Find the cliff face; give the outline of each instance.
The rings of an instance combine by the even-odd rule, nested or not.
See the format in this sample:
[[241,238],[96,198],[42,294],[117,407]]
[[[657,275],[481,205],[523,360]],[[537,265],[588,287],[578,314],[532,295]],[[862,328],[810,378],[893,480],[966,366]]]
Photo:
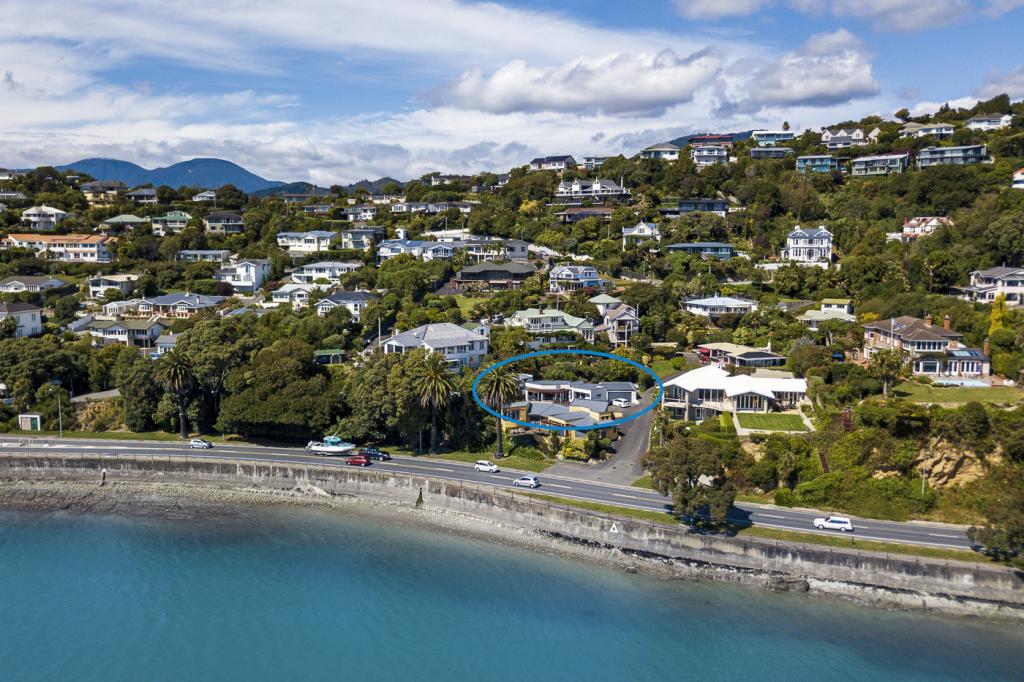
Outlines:
[[997,452],[984,455],[957,447],[944,440],[931,439],[927,449],[922,450],[914,463],[914,468],[924,472],[925,479],[930,487],[937,489],[958,486],[983,478],[991,466],[998,464],[1001,460],[1001,455]]

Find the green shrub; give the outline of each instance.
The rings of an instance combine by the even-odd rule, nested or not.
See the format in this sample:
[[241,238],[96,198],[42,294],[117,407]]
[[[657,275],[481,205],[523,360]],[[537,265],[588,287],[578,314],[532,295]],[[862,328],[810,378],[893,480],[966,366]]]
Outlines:
[[511,456],[519,457],[524,459],[538,461],[543,460],[546,458],[543,452],[536,448],[527,446],[515,446],[511,452]]
[[796,497],[793,491],[787,488],[780,488],[775,491],[774,503],[779,506],[792,507],[796,505]]

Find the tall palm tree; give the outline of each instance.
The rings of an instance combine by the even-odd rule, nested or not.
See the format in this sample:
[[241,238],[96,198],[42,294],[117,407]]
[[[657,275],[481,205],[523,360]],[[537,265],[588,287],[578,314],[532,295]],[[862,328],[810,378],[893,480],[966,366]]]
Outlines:
[[438,442],[437,413],[438,408],[446,406],[450,403],[456,385],[453,377],[443,356],[435,351],[426,356],[423,363],[416,371],[414,385],[422,406],[429,406],[431,410],[431,425],[430,450],[432,454],[437,452]]
[[[517,395],[520,390],[520,384],[517,376],[508,370],[508,365],[503,365],[485,374],[481,380],[478,389],[484,401],[489,404],[496,407],[497,412],[501,414],[505,404]],[[497,447],[495,455],[495,459],[501,459],[504,455],[502,419],[498,417]]]
[[159,360],[156,370],[156,378],[163,384],[166,389],[176,394],[178,406],[180,435],[182,439],[187,438],[189,434],[186,411],[186,396],[194,384],[195,378],[192,364],[188,357],[176,350],[171,350]]

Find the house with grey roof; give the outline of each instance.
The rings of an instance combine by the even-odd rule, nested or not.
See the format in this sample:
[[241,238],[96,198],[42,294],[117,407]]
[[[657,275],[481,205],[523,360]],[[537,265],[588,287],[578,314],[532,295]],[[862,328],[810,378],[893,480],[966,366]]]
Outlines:
[[575,159],[570,155],[560,155],[556,156],[539,157],[531,160],[529,167],[531,171],[548,170],[563,171],[576,165]]
[[905,355],[910,363],[914,374],[928,376],[937,381],[944,379],[985,378],[990,375],[991,363],[987,350],[966,347],[961,341],[964,335],[952,329],[950,317],[946,315],[941,326],[933,323],[933,319],[930,315],[923,319],[905,316],[871,322],[864,324],[864,337],[863,356],[868,359],[881,350],[895,350]]
[[36,336],[42,333],[42,308],[33,304],[23,303],[0,303],[0,323],[12,318],[15,322],[14,337],[25,337]]
[[973,116],[965,122],[965,126],[972,131],[990,131],[1008,128],[1011,124],[1013,116],[1009,114],[995,113],[990,114],[980,114]]
[[403,353],[416,349],[440,353],[454,371],[461,371],[465,368],[478,368],[489,349],[489,327],[485,325],[474,325],[472,330],[450,323],[425,324],[405,332],[396,333],[382,342],[385,353]]
[[363,263],[352,261],[321,261],[302,265],[290,274],[292,282],[303,284],[310,284],[322,281],[337,285],[341,284],[341,279],[346,275],[363,267]]
[[494,291],[520,288],[527,279],[536,272],[536,268],[530,264],[516,262],[498,263],[485,261],[464,267],[456,274],[456,287],[466,290]]
[[165,329],[166,324],[156,319],[138,319],[104,320],[95,319],[84,328],[86,332],[105,343],[118,343],[146,348],[152,347]]
[[286,251],[293,257],[298,257],[330,250],[332,244],[340,239],[339,233],[331,231],[318,230],[303,232],[281,232],[276,235],[276,239],[278,246]]
[[823,225],[816,228],[803,228],[796,226],[787,236],[786,246],[781,251],[782,260],[796,263],[802,265],[812,265],[827,268],[831,261],[833,236]]
[[670,142],[664,142],[648,146],[640,152],[640,157],[644,159],[675,160],[679,159],[680,147]]
[[625,249],[629,243],[634,243],[646,241],[655,241],[660,242],[661,238],[661,233],[656,223],[640,221],[635,226],[622,227],[622,248]]
[[1024,305],[1024,268],[1000,266],[970,272],[970,285],[961,289],[963,300],[984,303],[992,303],[1001,293],[1004,297],[1008,306],[1019,306]]
[[605,283],[593,266],[571,265],[559,265],[552,268],[549,273],[549,291],[556,293],[576,291],[582,289],[594,288],[601,289]]
[[207,215],[203,220],[206,230],[211,233],[228,235],[235,234],[241,234],[244,230],[244,222],[242,214],[234,211],[216,211]]
[[28,292],[37,293],[66,286],[66,282],[59,279],[47,276],[34,276],[14,275],[0,280],[0,293],[17,293]]
[[225,297],[187,293],[174,293],[140,299],[137,308],[137,314],[147,317],[156,315],[161,317],[176,318],[187,318],[204,311],[215,309],[224,303]]
[[361,322],[362,314],[367,306],[380,297],[375,294],[363,291],[336,291],[321,299],[316,304],[317,315],[321,317],[325,316],[334,309],[343,308],[348,310],[354,322]]
[[533,341],[538,347],[544,342],[569,342],[580,339],[592,343],[595,337],[595,329],[593,323],[589,320],[571,315],[562,310],[550,309],[527,308],[517,311],[505,319],[505,326],[522,328],[533,337]]
[[141,188],[125,193],[125,196],[130,199],[133,203],[140,204],[147,204],[152,205],[157,203],[157,194],[155,189],[151,188]]

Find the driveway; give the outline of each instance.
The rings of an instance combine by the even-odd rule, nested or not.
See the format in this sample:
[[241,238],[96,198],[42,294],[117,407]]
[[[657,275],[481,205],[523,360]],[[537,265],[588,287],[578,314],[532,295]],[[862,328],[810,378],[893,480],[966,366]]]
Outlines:
[[[644,475],[641,459],[648,449],[653,409],[642,416],[619,427],[622,435],[613,445],[616,454],[606,460],[594,463],[587,463],[568,461],[559,461],[547,469],[543,473],[606,483],[628,485]],[[627,415],[636,414],[649,404],[657,389],[656,387],[641,395],[641,405],[622,410]]]

